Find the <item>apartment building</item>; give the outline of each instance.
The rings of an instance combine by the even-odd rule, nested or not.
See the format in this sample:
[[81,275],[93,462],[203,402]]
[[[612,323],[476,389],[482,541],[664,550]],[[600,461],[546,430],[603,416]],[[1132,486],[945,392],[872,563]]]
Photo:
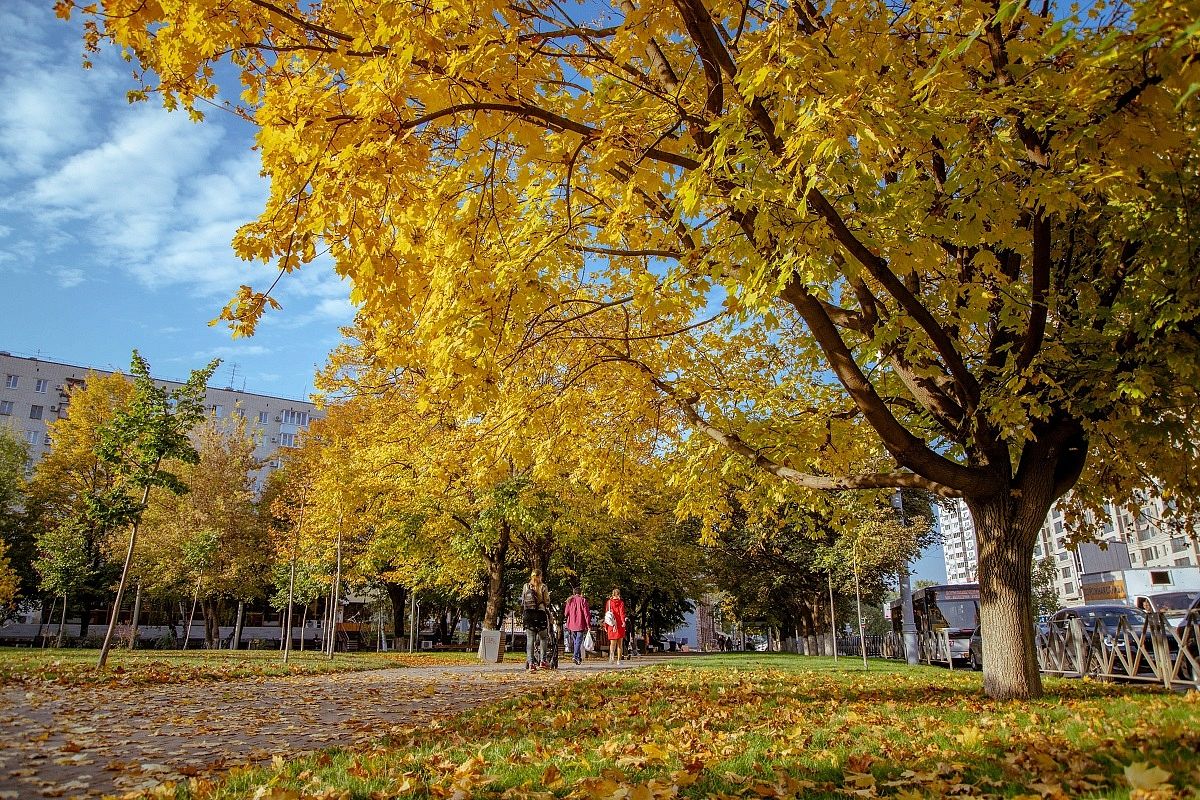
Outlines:
[[947,583],[956,584],[973,583],[977,580],[978,560],[975,527],[972,517],[964,501],[958,498],[934,504],[935,514],[942,538],[942,544],[947,576]]
[[[52,446],[47,426],[53,421],[67,416],[71,389],[84,385],[89,373],[112,374],[107,371],[41,359],[16,356],[0,350],[0,425],[8,425],[29,445],[30,467],[43,457]],[[239,416],[246,419],[256,441],[255,457],[265,465],[256,477],[260,483],[270,469],[279,465],[277,457],[280,448],[295,447],[313,419],[322,415],[310,402],[242,391],[232,388],[208,387],[206,397],[206,404],[211,415],[218,419],[232,419]],[[161,379],[160,385],[175,389],[183,384]]]
[[[1174,589],[1174,574],[1189,575],[1200,563],[1200,547],[1195,529],[1186,529],[1167,520],[1167,507],[1162,499],[1142,496],[1125,505],[1105,504],[1098,544],[1091,542],[1068,546],[1070,531],[1062,508],[1057,504],[1052,506],[1040,531],[1034,551],[1034,559],[1051,558],[1056,566],[1056,588],[1062,602],[1067,605],[1085,602],[1094,597],[1085,597],[1084,584],[1094,584],[1100,575],[1147,570],[1160,581],[1161,590]],[[974,524],[965,503],[959,498],[937,507],[938,522],[943,536],[943,551],[949,584],[975,581],[978,563]]]

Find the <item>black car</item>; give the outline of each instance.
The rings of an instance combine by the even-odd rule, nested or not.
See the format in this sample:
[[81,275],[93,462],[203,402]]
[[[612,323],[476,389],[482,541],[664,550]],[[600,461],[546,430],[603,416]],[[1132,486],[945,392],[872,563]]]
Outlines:
[[[1115,647],[1123,648],[1128,654],[1142,637],[1147,621],[1146,614],[1136,608],[1118,604],[1097,604],[1071,607],[1060,610],[1050,617],[1049,624],[1051,635],[1063,636],[1068,643],[1072,643],[1075,632],[1072,620],[1080,620],[1086,639],[1091,640],[1098,630],[1101,634],[1101,642],[1107,651]],[[1099,670],[1101,654],[1092,652],[1093,663],[1088,670]],[[1118,659],[1113,662],[1113,669],[1118,672],[1125,671],[1122,662]]]
[[1112,645],[1122,622],[1127,625],[1131,633],[1139,636],[1146,623],[1146,614],[1135,608],[1118,604],[1099,604],[1078,606],[1061,609],[1049,618],[1049,629],[1065,632],[1071,631],[1071,620],[1079,619],[1086,633],[1090,634],[1101,628],[1105,636],[1105,644]]

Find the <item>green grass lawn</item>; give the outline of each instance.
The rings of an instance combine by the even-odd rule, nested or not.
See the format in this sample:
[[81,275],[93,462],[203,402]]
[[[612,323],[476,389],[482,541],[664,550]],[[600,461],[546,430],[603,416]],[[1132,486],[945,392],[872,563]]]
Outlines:
[[286,665],[279,651],[192,650],[188,651],[151,650],[112,650],[105,670],[97,668],[98,651],[87,649],[0,648],[0,685],[47,683],[68,686],[157,684],[356,671],[405,666],[469,663],[476,661],[474,653],[379,653],[369,652],[339,653],[331,660],[321,653],[292,652]]
[[672,665],[552,683],[530,676],[531,693],[426,727],[395,729],[371,750],[328,752],[232,774],[222,782],[177,787],[178,797],[293,800],[297,798],[486,797],[652,798],[675,797],[893,797],[902,800],[957,796],[1058,800],[1066,797],[1153,800],[1200,798],[1200,697],[1087,681],[1048,679],[1046,698],[1035,702],[997,702],[983,699],[979,674],[875,662],[866,674],[853,661],[789,656],[733,656],[683,659]]

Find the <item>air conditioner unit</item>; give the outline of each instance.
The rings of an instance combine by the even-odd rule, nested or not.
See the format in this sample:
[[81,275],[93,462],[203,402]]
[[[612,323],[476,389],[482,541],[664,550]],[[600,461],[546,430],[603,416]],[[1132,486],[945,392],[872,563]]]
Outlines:
[[276,422],[281,422],[282,420],[282,416],[280,415],[276,415],[274,419],[275,419]]
[[50,406],[49,408],[49,412],[53,413],[57,413],[58,411],[58,407],[56,406]]
[[272,442],[270,443],[277,443],[278,441],[277,437],[272,437],[270,441]]

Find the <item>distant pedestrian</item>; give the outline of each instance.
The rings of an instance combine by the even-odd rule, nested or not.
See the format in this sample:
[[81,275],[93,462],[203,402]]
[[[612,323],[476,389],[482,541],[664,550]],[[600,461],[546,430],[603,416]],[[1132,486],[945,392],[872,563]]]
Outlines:
[[582,596],[580,588],[576,585],[572,590],[572,594],[566,603],[564,612],[565,618],[565,627],[569,637],[574,662],[577,666],[582,663],[583,653],[583,642],[586,634],[590,627],[590,610],[586,598]]
[[523,625],[526,631],[527,657],[526,671],[535,671],[549,666],[546,660],[549,643],[547,634],[549,601],[548,589],[543,582],[540,570],[534,569],[531,574],[529,582],[523,587],[521,597]]
[[624,602],[621,597],[619,588],[614,588],[606,604],[606,608],[604,617],[605,631],[610,643],[609,661],[619,663],[622,657],[623,642],[626,631],[626,618]]

